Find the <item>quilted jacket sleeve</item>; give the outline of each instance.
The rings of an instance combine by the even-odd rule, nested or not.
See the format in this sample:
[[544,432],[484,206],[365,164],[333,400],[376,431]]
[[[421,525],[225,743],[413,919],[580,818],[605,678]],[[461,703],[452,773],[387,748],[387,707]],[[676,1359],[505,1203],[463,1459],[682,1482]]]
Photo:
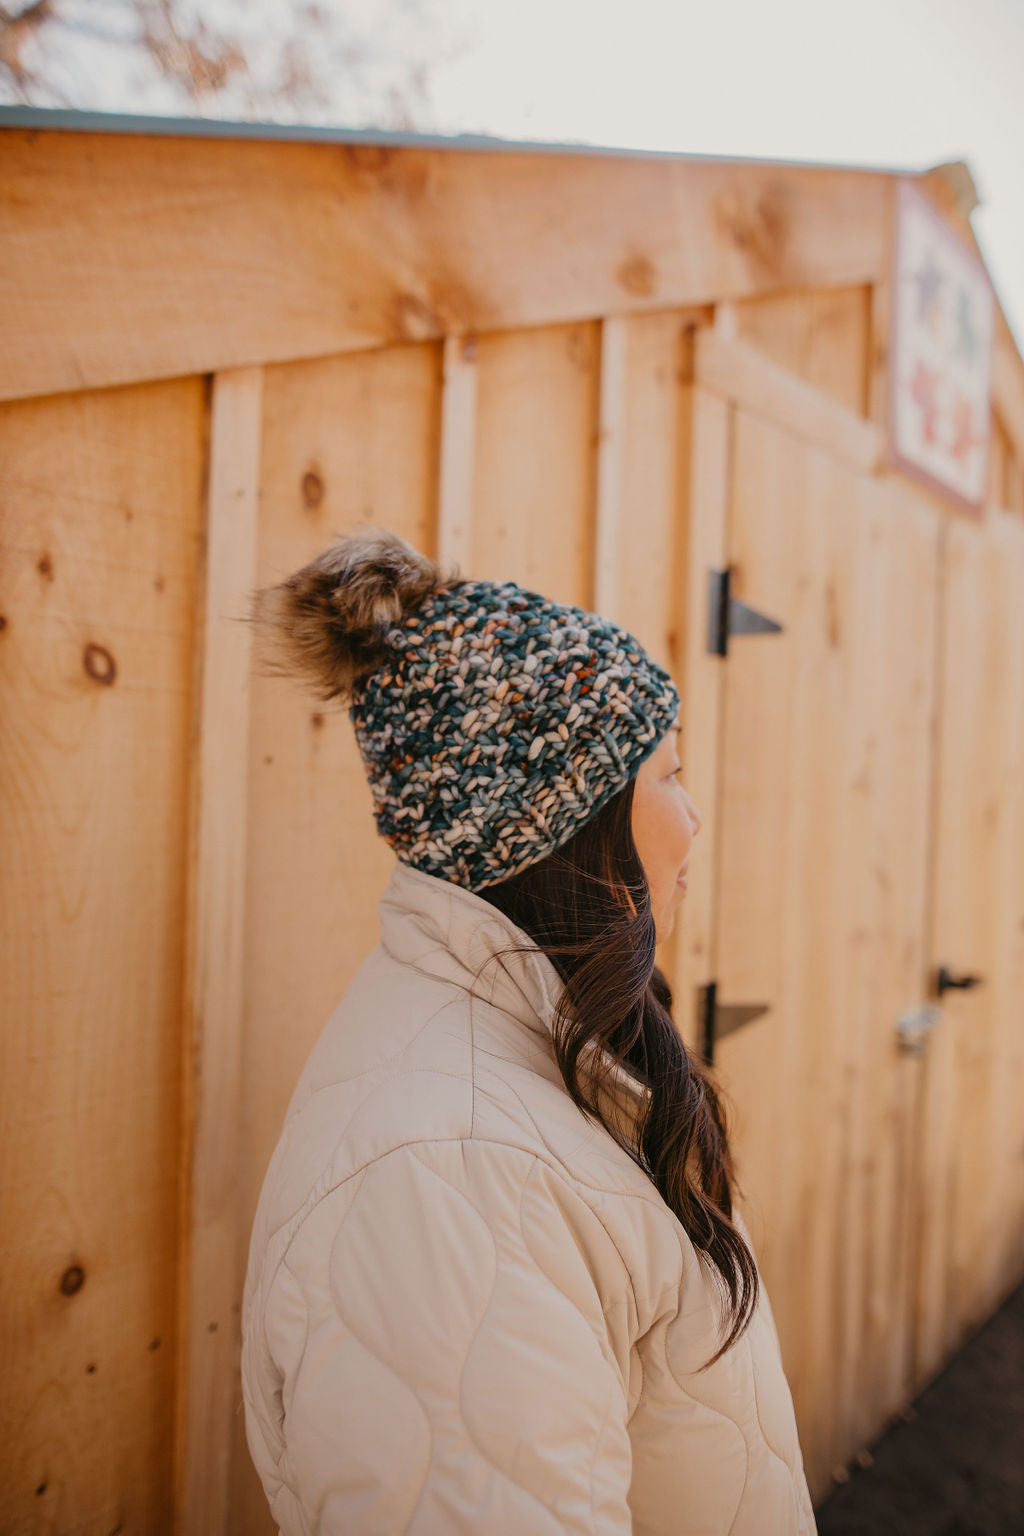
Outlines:
[[325,1196],[306,1218],[277,1274],[264,1312],[267,1344],[280,1375],[284,1449],[271,1502],[284,1536],[369,1536],[392,1531],[415,1536],[625,1536],[632,1528],[627,1496],[632,1469],[623,1363],[611,1345],[605,1313],[630,1285],[624,1266],[590,1207],[560,1173],[528,1152],[495,1143],[456,1140],[410,1144],[387,1153]]

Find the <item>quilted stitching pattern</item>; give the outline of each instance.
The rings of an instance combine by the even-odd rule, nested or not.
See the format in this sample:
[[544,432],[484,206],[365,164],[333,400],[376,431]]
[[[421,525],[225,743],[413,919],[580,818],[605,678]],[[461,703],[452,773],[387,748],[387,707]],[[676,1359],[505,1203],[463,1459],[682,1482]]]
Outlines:
[[523,937],[475,894],[399,864],[381,905],[382,937],[325,1029],[295,1090],[254,1223],[243,1310],[243,1388],[250,1449],[284,1536],[408,1532],[420,1536],[586,1533],[621,1536],[807,1536],[815,1530],[785,1378],[767,1299],[744,1339],[709,1370],[698,1370],[717,1345],[718,1294],[675,1216],[616,1140],[582,1116],[564,1089],[550,1047],[550,1018],[559,985],[552,966],[536,953],[492,964],[495,951]]

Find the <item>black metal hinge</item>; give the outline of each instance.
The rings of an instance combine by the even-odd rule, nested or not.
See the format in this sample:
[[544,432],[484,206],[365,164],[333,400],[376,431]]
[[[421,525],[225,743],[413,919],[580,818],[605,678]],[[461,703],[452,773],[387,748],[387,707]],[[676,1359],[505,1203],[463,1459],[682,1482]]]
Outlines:
[[714,1050],[716,1042],[770,1010],[770,1004],[764,1003],[723,1005],[717,998],[717,981],[698,988],[698,1026],[702,1053],[709,1066],[714,1060]]
[[736,599],[730,592],[731,566],[722,571],[711,569],[709,573],[709,612],[707,650],[709,654],[726,657],[729,635],[777,632],[783,631],[781,624]]

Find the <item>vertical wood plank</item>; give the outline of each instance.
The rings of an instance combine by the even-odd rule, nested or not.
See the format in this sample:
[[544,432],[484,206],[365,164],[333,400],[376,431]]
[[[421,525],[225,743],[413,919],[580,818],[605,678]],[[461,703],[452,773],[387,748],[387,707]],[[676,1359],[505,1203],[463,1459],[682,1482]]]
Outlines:
[[890,184],[884,196],[885,220],[884,241],[885,267],[868,290],[868,324],[867,351],[865,359],[866,385],[865,414],[881,431],[888,432],[890,349],[890,336],[893,297],[892,289],[895,188]]
[[3,1150],[0,1183],[0,1526],[5,1532],[136,1531],[169,1536],[173,1473],[177,1230],[187,787],[196,569],[202,505],[205,404],[201,378],[65,395],[0,406],[0,496],[3,548],[0,588],[0,840],[5,862],[0,889],[0,1117]]
[[[379,938],[377,902],[395,865],[394,853],[376,832],[368,783],[347,711],[311,696],[291,678],[267,676],[257,664],[252,681],[249,755],[246,977],[235,1304],[241,1301],[252,1217],[286,1106],[310,1050],[359,966]],[[257,585],[276,584],[359,523],[388,528],[428,554],[435,551],[443,381],[442,345],[430,342],[269,367],[264,374]],[[231,1411],[233,1445],[229,1536],[270,1536],[277,1530],[247,1449],[240,1387]]]
[[683,383],[684,323],[677,313],[629,318],[622,414],[619,508],[611,557],[615,564],[616,622],[639,639],[651,656],[674,675],[681,656],[686,597],[679,586],[688,495],[684,443],[686,428],[681,420],[680,393]]
[[619,536],[623,471],[626,374],[627,321],[622,317],[606,317],[600,324],[600,384],[596,478],[596,505],[594,547],[594,611],[614,622],[619,623]]
[[715,335],[724,340],[737,340],[740,335],[741,309],[740,301],[720,301],[715,305],[712,326]]
[[[595,608],[635,636],[648,653],[671,673],[682,690],[676,667],[682,653],[685,599],[680,578],[687,495],[681,450],[680,391],[685,368],[681,339],[692,316],[666,312],[620,320],[604,323],[602,369],[603,425],[599,432],[597,522],[595,541]],[[675,995],[678,931],[686,919],[685,903],[679,906],[675,929],[658,944],[657,962]],[[618,446],[601,462],[600,453],[612,438]]]
[[854,595],[858,643],[850,661],[850,728],[846,771],[852,791],[844,818],[846,836],[843,929],[852,937],[844,952],[843,1112],[845,1123],[839,1178],[841,1229],[836,1287],[841,1300],[839,1356],[842,1362],[835,1453],[841,1461],[857,1453],[912,1392],[912,1329],[916,1108],[923,1068],[923,1058],[901,1052],[894,1028],[901,1012],[927,1003],[927,902],[933,849],[930,816],[934,770],[937,601],[941,515],[928,497],[895,475],[858,482],[857,579]]
[[597,322],[487,335],[478,341],[478,428],[475,461],[471,574],[495,580],[514,580],[555,600],[593,607],[593,534],[596,458],[594,450],[599,394],[599,335]]
[[798,1127],[790,1116],[790,1137],[775,1135],[779,1104],[767,1084],[784,1085],[782,1102],[791,1103],[802,1073],[796,1002],[788,990],[798,984],[800,954],[792,954],[795,924],[787,924],[786,886],[793,880],[808,817],[813,820],[817,795],[800,820],[794,816],[792,750],[807,750],[807,731],[796,734],[793,655],[818,637],[800,634],[805,620],[792,592],[799,580],[810,587],[814,549],[802,549],[797,511],[801,502],[804,447],[734,407],[731,420],[727,541],[717,568],[730,564],[736,573],[736,595],[783,624],[782,633],[731,638],[728,657],[717,662],[723,673],[719,734],[719,775],[714,862],[716,870],[714,975],[721,1004],[768,1003],[769,1011],[721,1041],[716,1053],[717,1071],[728,1092],[743,1208],[772,1300],[798,1413],[803,1417],[801,1348],[808,1320],[787,1261],[796,1244],[794,1200],[782,1173]]
[[178,1530],[191,1536],[223,1536],[226,1517],[235,1367],[233,1340],[238,1164],[239,1073],[245,979],[245,905],[249,707],[250,631],[243,621],[254,582],[258,519],[262,370],[250,367],[214,375],[212,390],[206,547],[202,578],[202,621],[194,746],[186,1048],[185,1193],[176,1486]]
[[974,989],[946,992],[941,1000],[942,1022],[929,1039],[918,1160],[921,1242],[917,1268],[915,1372],[918,1386],[933,1376],[951,1350],[1001,1302],[1009,1286],[1019,1281],[1024,1254],[1024,1134],[1020,1115],[1024,1070],[1019,1001],[1024,989],[1024,779],[1024,728],[1019,704],[1024,678],[1024,613],[1019,596],[1024,574],[1024,527],[1014,514],[994,508],[981,528],[959,518],[949,522],[945,547],[934,877],[932,881],[932,969],[943,963],[956,975],[974,974],[983,979]]
[[995,596],[1001,618],[998,646],[1004,658],[993,669],[988,719],[992,733],[992,752],[1003,768],[986,803],[985,819],[990,841],[990,876],[995,916],[988,957],[991,1028],[988,1068],[992,1085],[987,1147],[992,1189],[985,1210],[987,1274],[981,1286],[979,1312],[983,1317],[995,1310],[1024,1275],[1024,1127],[1019,1109],[1024,1102],[1024,1026],[1021,1001],[1024,996],[1024,708],[1024,605],[1020,596],[1024,583],[1024,522],[1012,511],[998,513],[992,525],[984,592]]
[[699,990],[714,978],[717,956],[715,916],[720,853],[721,744],[725,680],[722,658],[708,653],[709,573],[725,567],[730,483],[731,407],[693,382],[683,382],[680,391],[680,443],[681,529],[677,578],[682,617],[675,673],[682,697],[680,758],[685,786],[703,821],[691,855],[685,910],[675,935],[675,1019],[690,1049],[700,1047]]
[[1014,451],[1010,456],[1007,465],[1004,506],[1019,518],[1024,517],[1024,462],[1024,456]]
[[990,425],[990,438],[988,459],[986,501],[997,508],[1008,505],[1008,493],[1012,448],[998,413],[993,410]]
[[437,559],[445,567],[455,564],[465,573],[470,563],[473,520],[473,488],[477,395],[476,342],[472,337],[449,336],[444,342],[438,504]]
[[923,899],[927,865],[936,512],[900,482],[865,477],[835,455],[737,409],[729,540],[741,598],[783,623],[780,635],[737,637],[730,645],[726,690],[720,823],[717,979],[723,1003],[768,1003],[768,1012],[721,1042],[718,1067],[735,1108],[735,1148],[744,1209],[776,1314],[813,1494],[824,1494],[833,1467],[855,1453],[905,1398],[909,1375],[908,1165],[917,1059],[900,1055],[894,1028],[900,1012],[924,1001]]

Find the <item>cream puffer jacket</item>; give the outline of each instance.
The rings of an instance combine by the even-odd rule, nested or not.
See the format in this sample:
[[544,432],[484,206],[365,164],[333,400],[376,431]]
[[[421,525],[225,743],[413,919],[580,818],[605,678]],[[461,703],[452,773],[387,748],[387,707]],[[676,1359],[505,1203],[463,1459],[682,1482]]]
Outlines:
[[[249,1447],[283,1536],[466,1536],[626,1536],[802,1536],[815,1530],[790,1396],[765,1292],[748,1330],[713,1366],[699,1370],[720,1342],[721,1292],[706,1274],[682,1225],[616,1138],[577,1109],[552,1056],[551,1021],[561,982],[540,951],[495,962],[496,951],[530,940],[481,896],[399,864],[380,903],[381,943],[365,961],[317,1042],[296,1089],[265,1181],[252,1234],[243,1308],[242,1379]],[[620,1068],[606,1105],[616,1128],[624,1128],[642,1085]]]

